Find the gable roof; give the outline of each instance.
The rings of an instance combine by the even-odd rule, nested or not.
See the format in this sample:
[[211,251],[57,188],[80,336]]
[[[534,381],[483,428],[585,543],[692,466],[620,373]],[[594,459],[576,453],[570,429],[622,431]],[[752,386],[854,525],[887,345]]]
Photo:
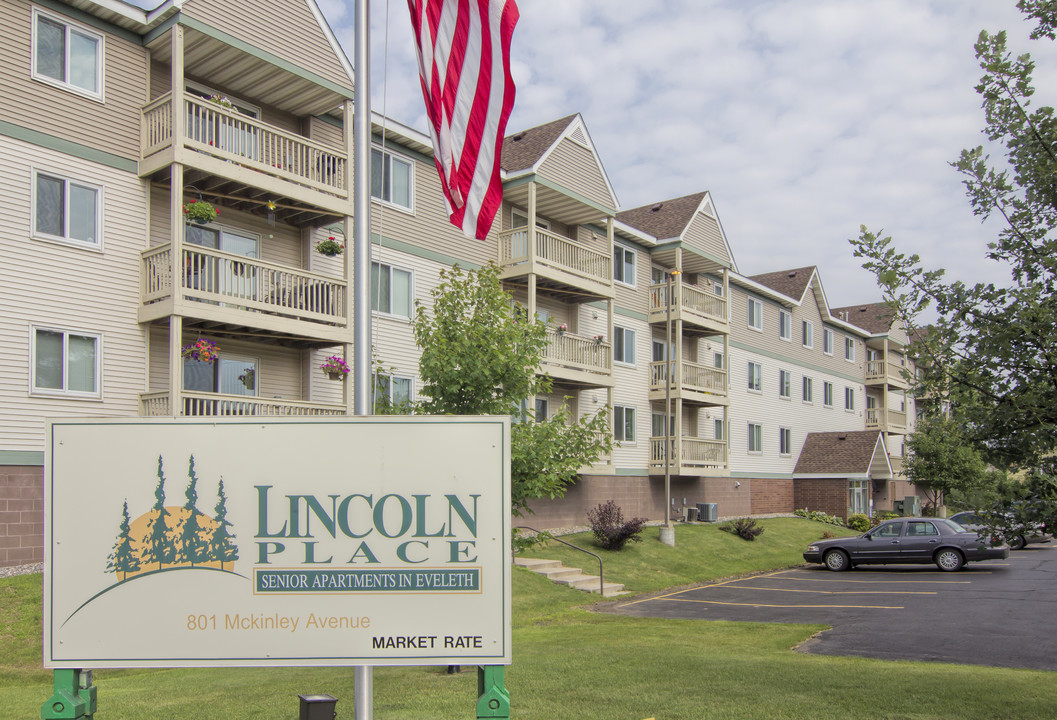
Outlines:
[[881,451],[887,464],[887,453],[881,432],[877,430],[867,431],[846,431],[809,433],[806,438],[794,471],[794,475],[837,476],[868,476],[876,454]]
[[816,270],[814,265],[805,267],[750,276],[749,279],[774,290],[788,297],[798,300],[802,299]]
[[630,226],[648,233],[661,240],[678,237],[683,233],[693,218],[708,193],[705,191],[616,213],[616,219]]
[[861,305],[857,305],[830,309],[831,315],[836,318],[844,320],[872,334],[885,334],[889,332],[895,318],[892,309],[884,302]]
[[528,169],[534,166],[555,143],[577,115],[575,114],[506,136],[503,141],[501,156],[501,169],[508,172]]

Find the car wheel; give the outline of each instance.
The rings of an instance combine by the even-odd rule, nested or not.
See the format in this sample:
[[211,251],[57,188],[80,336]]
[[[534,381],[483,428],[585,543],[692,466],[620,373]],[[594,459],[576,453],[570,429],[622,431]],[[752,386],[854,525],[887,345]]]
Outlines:
[[947,548],[939,551],[936,555],[934,559],[940,570],[950,572],[959,570],[964,564],[964,559],[960,552],[956,550]]
[[1017,535],[1010,538],[1008,542],[1011,550],[1019,550],[1024,548],[1027,544],[1023,535]]
[[827,552],[824,557],[824,562],[827,568],[832,571],[843,571],[849,569],[851,566],[847,553],[842,550],[835,549]]

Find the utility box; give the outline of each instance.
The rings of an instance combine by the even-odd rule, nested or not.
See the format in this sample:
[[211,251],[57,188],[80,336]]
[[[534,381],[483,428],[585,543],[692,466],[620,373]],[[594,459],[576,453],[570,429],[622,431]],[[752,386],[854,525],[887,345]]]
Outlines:
[[907,516],[920,516],[921,510],[920,497],[916,496],[906,496],[903,502],[904,514]]
[[697,507],[687,507],[683,509],[685,510],[684,521],[689,522],[696,522],[698,519],[699,512]]
[[310,694],[308,695],[298,695],[300,703],[299,720],[334,720],[336,717],[336,705],[337,699],[327,694]]
[[903,517],[905,514],[903,510],[904,506],[904,500],[894,500],[893,503],[893,512]]
[[718,505],[715,503],[697,503],[698,519],[703,522],[716,522],[718,518]]

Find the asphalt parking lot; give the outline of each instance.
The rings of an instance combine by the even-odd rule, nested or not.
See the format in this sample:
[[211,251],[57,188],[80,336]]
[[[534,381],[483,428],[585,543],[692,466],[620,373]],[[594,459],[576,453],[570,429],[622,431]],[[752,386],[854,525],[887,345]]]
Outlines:
[[847,572],[833,573],[820,566],[805,566],[605,604],[600,610],[634,616],[734,621],[822,624],[833,626],[797,648],[803,652],[891,659],[947,662],[1057,671],[1057,634],[1052,630],[1057,619],[1057,542],[1013,552],[1008,560],[973,563],[954,573],[941,572],[933,565],[861,566]]

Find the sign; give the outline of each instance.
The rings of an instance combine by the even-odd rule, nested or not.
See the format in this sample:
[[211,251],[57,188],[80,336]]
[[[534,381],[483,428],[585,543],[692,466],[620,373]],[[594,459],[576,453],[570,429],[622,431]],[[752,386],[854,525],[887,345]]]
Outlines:
[[49,668],[310,665],[499,665],[511,663],[509,419],[490,417],[346,417],[318,419],[222,419],[50,420],[45,466],[44,666]]

